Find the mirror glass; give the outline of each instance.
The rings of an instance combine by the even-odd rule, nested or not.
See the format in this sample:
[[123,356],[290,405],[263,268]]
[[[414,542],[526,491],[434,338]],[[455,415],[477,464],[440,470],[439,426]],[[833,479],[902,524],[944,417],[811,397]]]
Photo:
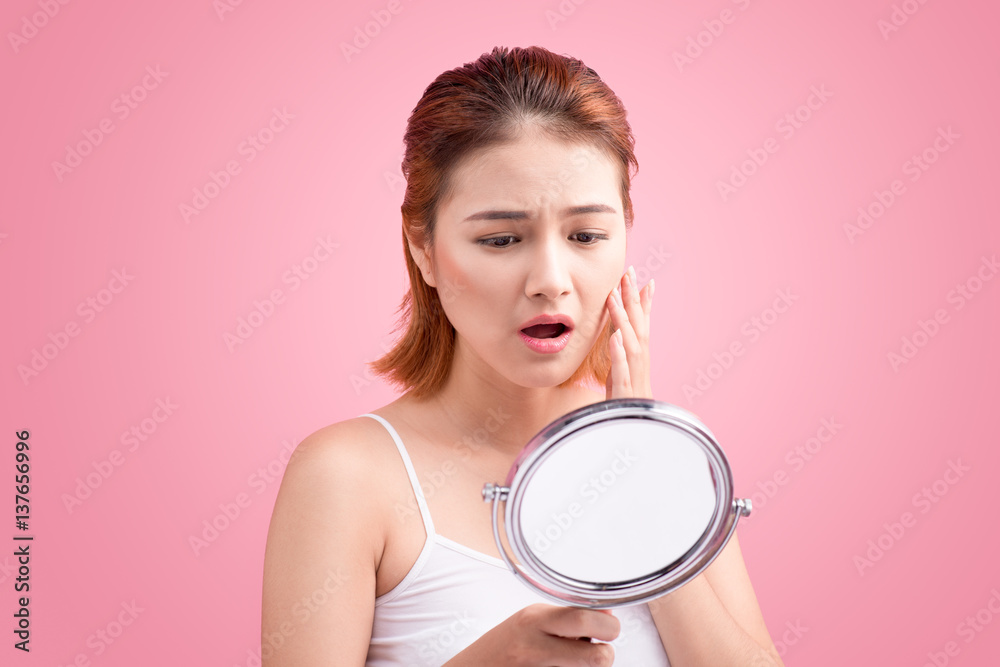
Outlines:
[[493,503],[493,533],[502,557],[520,581],[554,601],[595,608],[606,608],[644,602],[672,591],[696,576],[710,564],[732,536],[739,518],[750,514],[750,500],[733,498],[733,479],[725,454],[709,430],[692,414],[676,406],[651,399],[611,399],[580,408],[550,423],[531,439],[513,465],[503,486],[490,482],[483,487],[483,499]]
[[596,424],[565,437],[536,464],[521,498],[519,512],[520,526],[530,553],[551,570],[573,579],[597,583],[620,583],[644,579],[677,561],[702,538],[710,524],[716,507],[716,491],[707,457],[698,442],[689,435],[663,422],[641,419],[618,419]]

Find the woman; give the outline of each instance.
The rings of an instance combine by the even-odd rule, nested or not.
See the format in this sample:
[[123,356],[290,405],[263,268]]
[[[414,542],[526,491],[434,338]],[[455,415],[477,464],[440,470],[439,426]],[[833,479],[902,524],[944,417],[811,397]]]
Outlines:
[[653,281],[640,288],[631,267],[624,271],[627,230],[631,227],[630,168],[637,168],[626,112],[613,92],[582,62],[538,48],[497,48],[477,61],[440,75],[426,90],[407,123],[403,169],[408,184],[402,207],[404,248],[411,288],[403,301],[405,334],[372,368],[405,390],[399,399],[373,412],[320,429],[301,442],[285,473],[273,513],[265,557],[262,646],[264,666],[459,665],[782,665],[766,628],[734,536],[711,566],[685,586],[646,605],[603,611],[554,606],[520,583],[501,561],[492,535],[490,509],[479,494],[484,482],[504,478],[521,448],[545,425],[572,410],[609,398],[651,397],[648,343]]

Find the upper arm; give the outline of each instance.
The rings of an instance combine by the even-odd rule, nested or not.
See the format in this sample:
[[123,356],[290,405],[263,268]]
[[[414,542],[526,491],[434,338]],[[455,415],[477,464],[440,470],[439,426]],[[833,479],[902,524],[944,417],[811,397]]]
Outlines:
[[262,663],[264,667],[311,667],[315,665],[363,665],[367,654],[374,612],[376,565],[381,546],[380,517],[376,499],[371,494],[372,456],[366,456],[363,430],[347,421],[315,432],[300,443],[289,462],[280,485],[269,528],[264,563],[262,614]]
[[774,645],[766,625],[743,558],[735,531],[731,538],[716,558],[703,573],[719,599],[737,623],[761,646],[774,652]]

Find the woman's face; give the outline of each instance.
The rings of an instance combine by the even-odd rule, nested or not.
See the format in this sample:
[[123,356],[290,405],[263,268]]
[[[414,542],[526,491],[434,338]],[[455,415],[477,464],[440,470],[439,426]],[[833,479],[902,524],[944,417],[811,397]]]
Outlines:
[[[439,204],[433,241],[426,253],[413,252],[427,282],[437,288],[445,313],[456,330],[456,362],[472,364],[479,377],[501,376],[523,387],[551,387],[568,379],[585,359],[607,322],[606,297],[617,286],[625,267],[626,233],[617,166],[594,145],[564,143],[536,131],[523,133],[517,140],[468,155],[453,170],[451,196]],[[549,316],[563,323],[529,327],[539,316]]]

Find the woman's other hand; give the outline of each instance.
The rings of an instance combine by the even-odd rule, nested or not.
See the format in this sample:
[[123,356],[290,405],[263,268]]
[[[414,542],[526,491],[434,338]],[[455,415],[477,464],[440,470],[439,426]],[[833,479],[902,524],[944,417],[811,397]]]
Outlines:
[[[548,604],[533,604],[515,613],[489,631],[443,666],[458,667],[466,665],[484,667],[491,665],[517,667],[608,667],[614,663],[614,648],[608,643],[618,637],[621,623],[609,611],[557,606]],[[592,643],[587,638],[598,640]]]

